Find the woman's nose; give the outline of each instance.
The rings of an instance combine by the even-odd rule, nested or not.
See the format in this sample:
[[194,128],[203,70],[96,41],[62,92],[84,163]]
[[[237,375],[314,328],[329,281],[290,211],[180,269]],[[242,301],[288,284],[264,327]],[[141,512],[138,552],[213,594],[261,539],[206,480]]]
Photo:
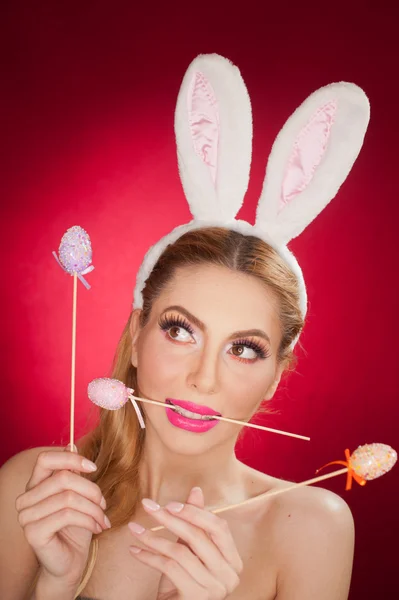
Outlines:
[[216,353],[209,350],[202,349],[204,350],[193,358],[187,377],[187,385],[190,387],[195,387],[198,392],[205,394],[217,393],[219,387],[218,380],[218,357]]

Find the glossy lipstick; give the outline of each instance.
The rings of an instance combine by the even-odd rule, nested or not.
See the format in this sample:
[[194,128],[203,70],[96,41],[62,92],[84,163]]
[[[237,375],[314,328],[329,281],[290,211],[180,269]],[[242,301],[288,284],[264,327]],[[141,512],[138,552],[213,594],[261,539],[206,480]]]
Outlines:
[[[166,411],[167,417],[171,424],[177,427],[184,429],[188,431],[200,433],[208,431],[217,425],[220,421],[216,420],[203,420],[186,417],[176,412],[174,409],[166,407]],[[211,416],[214,415],[221,416],[220,413],[209,407],[195,404],[191,402],[167,398],[166,401],[182,408],[201,415],[207,415]]]

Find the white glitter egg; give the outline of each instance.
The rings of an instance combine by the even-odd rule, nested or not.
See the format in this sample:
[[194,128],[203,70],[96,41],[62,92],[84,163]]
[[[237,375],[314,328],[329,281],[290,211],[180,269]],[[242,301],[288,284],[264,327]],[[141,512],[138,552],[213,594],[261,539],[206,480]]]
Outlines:
[[116,379],[108,378],[99,378],[90,382],[88,386],[88,397],[93,403],[103,408],[110,410],[116,410],[124,406],[124,404],[128,401],[131,390],[126,387],[122,382]]
[[90,238],[86,231],[81,226],[73,226],[66,231],[61,240],[59,251],[59,260],[66,271],[71,274],[75,273],[81,273],[92,263],[92,251]]
[[390,471],[397,461],[397,454],[395,450],[388,445],[380,443],[373,443],[360,446],[353,452],[350,458],[349,463],[352,469],[365,480],[372,480],[377,478]]

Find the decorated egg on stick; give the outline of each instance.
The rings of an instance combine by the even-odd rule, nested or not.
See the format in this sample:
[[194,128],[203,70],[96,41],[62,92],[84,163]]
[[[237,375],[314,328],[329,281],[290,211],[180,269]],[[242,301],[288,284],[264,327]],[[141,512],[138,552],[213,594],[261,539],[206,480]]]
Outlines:
[[145,423],[139,407],[132,395],[134,390],[130,388],[126,387],[124,383],[116,379],[110,378],[98,378],[89,383],[88,388],[88,396],[91,401],[102,408],[110,410],[117,410],[123,407],[129,399],[131,400],[136,412],[141,428],[145,428]]
[[73,294],[72,317],[72,344],[71,377],[70,419],[70,448],[73,452],[74,444],[74,423],[75,401],[75,384],[76,362],[76,326],[77,304],[77,279],[79,279],[88,290],[90,286],[83,276],[93,270],[92,259],[92,250],[90,238],[86,231],[81,226],[74,226],[66,231],[61,240],[59,248],[59,256],[53,251],[53,255],[61,268],[68,273],[73,276]]
[[90,286],[84,278],[83,275],[91,272],[95,267],[91,265],[92,259],[92,250],[90,238],[87,232],[81,226],[73,226],[66,231],[61,240],[59,248],[59,258],[53,250],[53,255],[56,259],[58,263],[65,271],[71,275],[76,275],[88,290]]
[[352,453],[349,459],[349,465],[352,470],[366,481],[373,480],[380,477],[392,469],[397,460],[397,453],[391,446],[381,443],[373,443],[360,446]]

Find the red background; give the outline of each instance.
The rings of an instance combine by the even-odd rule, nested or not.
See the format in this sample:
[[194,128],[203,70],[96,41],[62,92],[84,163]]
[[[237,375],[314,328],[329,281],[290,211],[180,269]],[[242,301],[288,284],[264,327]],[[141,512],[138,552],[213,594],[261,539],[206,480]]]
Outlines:
[[[94,272],[86,276],[93,288],[88,292],[79,283],[78,302],[76,433],[83,433],[90,408],[85,389],[90,379],[108,374],[116,343],[129,313],[136,271],[149,245],[190,217],[177,172],[172,116],[181,79],[189,63],[199,53],[216,52],[228,57],[240,67],[252,100],[254,121],[254,149],[251,182],[240,217],[253,222],[271,143],[288,116],[309,93],[331,81],[350,80],[363,87],[371,100],[372,118],[363,149],[339,195],[291,246],[305,274],[310,304],[298,369],[280,388],[273,403],[280,413],[261,420],[268,425],[310,435],[311,443],[250,430],[238,451],[240,458],[252,466],[276,476],[298,481],[312,477],[316,468],[329,461],[343,458],[344,448],[381,441],[398,448],[398,368],[397,234],[399,207],[394,177],[397,171],[397,21],[381,3],[298,3],[293,7],[246,2],[234,7],[232,2],[190,7],[188,3],[141,4],[85,0],[81,2],[11,2],[2,15],[5,65],[3,99],[3,182],[1,232],[2,279],[3,417],[1,421],[1,461],[27,447],[68,442],[72,282],[51,257],[66,229],[78,223],[92,236]],[[398,467],[382,479],[345,493],[343,476],[324,484],[348,500],[356,523],[356,550],[351,599],[391,597],[395,588]]]

